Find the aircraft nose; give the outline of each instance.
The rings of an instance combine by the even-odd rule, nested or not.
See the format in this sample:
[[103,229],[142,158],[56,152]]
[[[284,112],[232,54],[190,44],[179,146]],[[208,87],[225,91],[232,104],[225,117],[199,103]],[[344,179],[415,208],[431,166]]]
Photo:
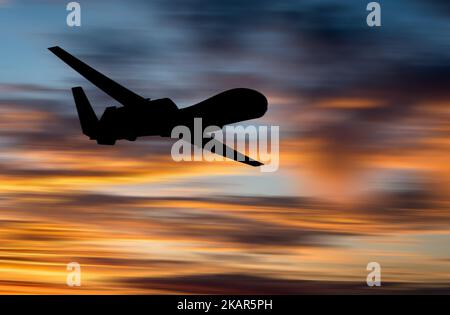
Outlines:
[[251,111],[255,116],[255,118],[258,118],[262,116],[266,113],[268,106],[268,101],[266,97],[261,93],[255,90],[251,89],[243,89],[240,92],[244,99],[246,107],[251,110]]
[[262,116],[265,114],[268,108],[268,101],[266,97],[261,93],[257,91],[254,91],[255,94],[254,99],[255,97],[255,102],[257,109],[257,110],[261,117]]

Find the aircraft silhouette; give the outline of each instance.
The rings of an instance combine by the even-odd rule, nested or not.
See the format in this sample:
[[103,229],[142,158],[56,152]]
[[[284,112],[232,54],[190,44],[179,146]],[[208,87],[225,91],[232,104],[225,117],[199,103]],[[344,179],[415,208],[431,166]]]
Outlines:
[[[48,49],[93,84],[124,106],[122,107],[107,107],[100,119],[98,119],[82,87],[73,87],[72,91],[83,134],[103,145],[114,145],[116,140],[125,139],[131,141],[135,141],[137,137],[158,135],[164,137],[170,137],[173,128],[180,125],[187,126],[193,134],[194,118],[202,118],[202,124],[208,126],[217,126],[221,128],[225,125],[261,117],[266,113],[268,102],[264,95],[252,89],[238,88],[225,91],[194,105],[179,109],[171,99],[167,98],[152,100],[144,98],[121,85],[97,71],[56,45]],[[252,166],[259,166],[263,164],[221,143],[223,146],[222,155]],[[209,137],[202,137],[202,147],[213,138]]]

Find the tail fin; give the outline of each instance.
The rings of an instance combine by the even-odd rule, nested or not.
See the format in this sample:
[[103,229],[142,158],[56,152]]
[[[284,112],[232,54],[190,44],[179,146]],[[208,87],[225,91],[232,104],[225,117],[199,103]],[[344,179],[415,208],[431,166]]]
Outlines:
[[88,136],[92,139],[96,139],[96,130],[98,122],[98,119],[86,95],[81,87],[73,87],[72,91],[76,106],[81,126],[83,133]]

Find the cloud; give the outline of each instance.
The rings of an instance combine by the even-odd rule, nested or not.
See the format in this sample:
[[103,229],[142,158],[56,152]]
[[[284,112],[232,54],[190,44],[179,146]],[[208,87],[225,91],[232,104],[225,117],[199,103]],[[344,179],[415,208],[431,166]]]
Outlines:
[[51,87],[43,85],[35,84],[25,84],[13,83],[15,84],[9,83],[3,83],[1,84],[0,85],[0,92],[5,93],[32,93],[36,92],[49,93],[61,92],[64,90],[60,89]]
[[[299,280],[279,279],[261,276],[252,276],[244,274],[205,274],[203,275],[195,275],[172,278],[137,278],[124,280],[125,283],[134,287],[157,289],[167,292],[179,294],[235,294],[239,295],[244,294],[256,294],[254,295],[267,294],[271,295],[284,294],[292,295],[301,294],[368,294],[369,290],[371,295],[375,293],[364,283],[341,281],[315,281]],[[434,294],[438,293],[443,294],[448,294],[450,288],[444,285],[442,286],[431,284],[397,283],[383,283],[383,287],[374,294]]]

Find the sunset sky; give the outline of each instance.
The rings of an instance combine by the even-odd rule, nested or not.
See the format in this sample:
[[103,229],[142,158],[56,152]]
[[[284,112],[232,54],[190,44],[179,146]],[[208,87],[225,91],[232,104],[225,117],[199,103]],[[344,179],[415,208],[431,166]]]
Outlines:
[[[382,27],[369,28],[366,23],[368,1],[341,0],[327,1],[209,0],[81,1],[81,28],[66,26],[66,1],[0,0],[0,241],[0,294],[23,294],[284,293],[449,292],[450,280],[450,5],[448,1],[381,1]],[[280,126],[280,168],[269,174],[236,162],[174,162],[170,155],[172,140],[158,137],[141,138],[134,142],[120,141],[114,146],[100,146],[82,135],[70,89],[82,85],[99,115],[115,102],[57,59],[47,48],[57,44],[100,71],[143,96],[154,99],[169,97],[180,107],[189,106],[229,88],[244,87],[260,90],[269,100],[268,113],[254,123]],[[378,262],[382,269],[382,288],[366,288],[367,263]],[[82,285],[76,288],[66,286],[67,264],[75,261],[81,265]]]

